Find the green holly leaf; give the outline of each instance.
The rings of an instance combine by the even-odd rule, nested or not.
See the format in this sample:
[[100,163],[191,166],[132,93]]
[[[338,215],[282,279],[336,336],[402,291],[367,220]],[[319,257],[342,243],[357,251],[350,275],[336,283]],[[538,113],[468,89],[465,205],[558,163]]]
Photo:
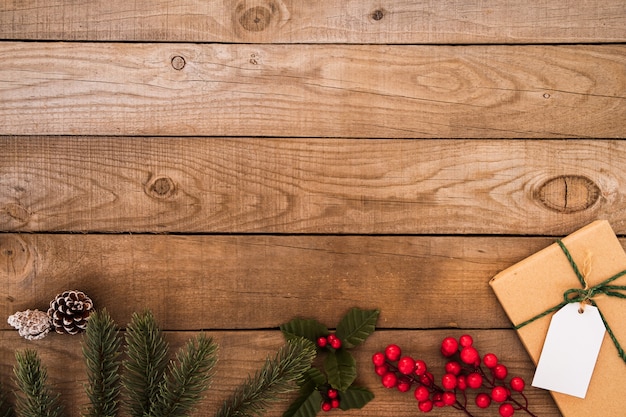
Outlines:
[[307,390],[311,391],[327,383],[327,379],[325,375],[318,369],[312,366],[303,376],[304,382],[301,386],[301,392],[306,392]]
[[370,401],[374,398],[374,394],[367,389],[362,387],[357,387],[351,386],[344,392],[340,392],[340,408],[345,411],[351,409],[359,409],[363,407]]
[[376,323],[379,315],[379,310],[362,310],[357,308],[353,308],[343,317],[337,327],[336,334],[345,348],[352,348],[360,344],[370,335],[374,332]]
[[339,391],[346,391],[356,378],[357,374],[356,366],[356,362],[352,355],[346,349],[340,349],[338,350],[329,352],[324,361],[324,368],[327,374],[328,382],[331,386]]
[[296,337],[303,337],[314,342],[315,343],[318,337],[328,335],[329,331],[327,327],[315,320],[311,319],[301,319],[297,318],[281,325],[280,329],[287,340]]
[[282,417],[315,417],[321,409],[321,405],[323,400],[319,391],[314,388],[312,391],[302,392],[299,397],[295,400],[283,414]]

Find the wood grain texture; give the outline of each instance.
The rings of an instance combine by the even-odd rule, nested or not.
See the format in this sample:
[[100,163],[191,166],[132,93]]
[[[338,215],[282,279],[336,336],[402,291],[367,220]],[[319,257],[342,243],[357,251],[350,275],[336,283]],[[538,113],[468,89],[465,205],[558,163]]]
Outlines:
[[514,0],[495,1],[459,0],[388,0],[380,1],[366,0],[318,0],[305,3],[291,0],[232,0],[220,1],[180,0],[139,0],[131,2],[120,0],[65,1],[61,0],[4,1],[0,6],[0,38],[7,39],[211,42],[284,43],[538,43],[623,42],[626,38],[626,4],[621,0],[581,1],[562,0],[521,2]]
[[19,231],[231,233],[466,234],[512,234],[565,235],[597,218],[609,219],[617,233],[626,233],[626,142],[619,140],[536,141],[532,140],[419,140],[188,138],[41,137],[0,137],[0,230]]
[[[0,235],[0,315],[30,308],[45,309],[53,296],[66,289],[83,289],[124,325],[136,310],[152,308],[175,348],[200,329],[215,337],[221,346],[218,382],[195,416],[209,416],[227,394],[284,342],[276,327],[295,316],[316,318],[332,327],[349,307],[381,308],[378,330],[356,354],[360,381],[375,391],[376,401],[345,416],[412,417],[418,413],[413,396],[382,388],[370,368],[370,355],[392,341],[436,367],[442,365],[437,345],[444,336],[472,332],[481,350],[498,352],[511,371],[531,380],[534,367],[487,283],[495,274],[595,219],[608,219],[619,236],[626,234],[626,135],[626,3],[622,0],[439,0],[219,0],[0,0]],[[0,323],[0,382],[11,385],[14,351],[32,346],[40,352],[73,417],[79,415],[86,398],[81,385],[86,381],[78,339],[54,335],[35,343],[22,340],[5,321]],[[529,388],[530,403],[537,416],[561,417],[547,392]],[[267,415],[279,417],[288,404],[283,401]],[[441,417],[461,415],[456,409],[436,409]]]
[[431,46],[261,45],[232,45],[4,42],[0,44],[0,73],[0,134],[23,135],[43,134],[240,136],[401,138],[422,137],[526,137],[530,138],[605,137],[626,137],[626,45],[580,46]]
[[[363,345],[352,351],[357,362],[358,384],[367,387],[375,393],[375,399],[362,409],[341,413],[347,417],[376,416],[415,417],[417,410],[415,401],[411,393],[401,394],[394,390],[388,390],[382,387],[370,364],[371,354],[390,343],[398,343],[406,353],[425,360],[432,369],[441,376],[444,363],[438,351],[438,346],[442,339],[449,335],[460,337],[462,331],[433,330],[429,331],[376,331]],[[233,332],[212,331],[207,333],[220,345],[217,373],[209,393],[194,416],[212,416],[223,400],[249,375],[260,367],[267,356],[273,356],[275,352],[284,342],[278,331],[255,331]],[[81,386],[87,381],[79,345],[80,337],[65,337],[54,334],[37,343],[37,349],[48,369],[50,380],[57,391],[61,393],[70,417],[79,416],[82,408],[88,401]],[[533,374],[529,370],[533,365],[512,330],[484,330],[471,332],[480,351],[498,353],[501,359],[509,368],[510,373],[531,380]],[[0,378],[9,383],[15,361],[14,351],[33,347],[33,343],[20,339],[16,332],[0,331]],[[530,386],[526,389],[533,412],[543,417],[560,417],[558,410],[547,392]],[[166,335],[173,351],[182,345],[193,333],[174,332]],[[290,401],[282,401],[268,411],[266,417],[280,417]],[[437,409],[437,417],[459,417],[460,411],[449,408]]]
[[[98,306],[107,306],[116,321],[126,323],[133,312],[149,308],[161,317],[163,328],[169,330],[212,329],[259,329],[276,327],[297,315],[317,318],[332,325],[351,307],[381,308],[380,328],[510,328],[510,323],[488,284],[489,280],[499,272],[554,242],[554,238],[431,237],[315,236],[229,236],[2,234],[0,238],[0,280],[5,283],[2,289],[0,310],[4,317],[27,308],[44,310],[58,293],[70,289],[84,290]],[[555,294],[555,305],[561,301],[561,294]]]

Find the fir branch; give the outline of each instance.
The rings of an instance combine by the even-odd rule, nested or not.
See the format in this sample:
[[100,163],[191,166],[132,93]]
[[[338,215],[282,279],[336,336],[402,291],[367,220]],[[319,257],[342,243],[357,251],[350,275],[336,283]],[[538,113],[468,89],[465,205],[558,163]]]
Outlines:
[[18,413],[21,417],[59,417],[62,413],[62,409],[59,402],[59,394],[53,394],[47,383],[47,370],[42,364],[40,358],[35,350],[28,349],[15,354],[17,363],[14,368],[14,372],[16,384],[19,390],[22,394],[17,396],[16,408]]
[[217,346],[212,339],[203,335],[200,335],[194,339],[188,341],[186,346],[177,352],[177,362],[171,361],[164,379],[161,383],[158,402],[152,405],[149,417],[181,417],[186,415],[198,402],[202,398],[202,394],[208,389],[213,373],[213,369],[217,361]]
[[106,310],[93,312],[90,316],[84,337],[82,350],[87,370],[89,384],[86,388],[87,395],[90,401],[90,405],[87,410],[86,417],[111,417],[117,415],[119,408],[118,400],[120,389],[119,361],[121,340],[118,335],[118,331],[112,319]]
[[310,341],[303,338],[292,338],[279,351],[273,360],[267,359],[262,369],[257,372],[253,378],[249,377],[245,383],[239,387],[223,405],[215,417],[248,417],[262,414],[269,403],[277,401],[279,395],[290,392],[298,388],[294,385],[302,382],[304,374],[310,367],[316,355],[316,346]]
[[127,394],[126,404],[131,417],[143,417],[149,414],[151,405],[158,401],[159,391],[159,385],[162,380],[167,363],[168,345],[151,312],[146,311],[140,314],[134,313],[128,326],[125,338],[127,346],[126,351],[128,358],[124,363],[125,372],[122,376],[122,382]]

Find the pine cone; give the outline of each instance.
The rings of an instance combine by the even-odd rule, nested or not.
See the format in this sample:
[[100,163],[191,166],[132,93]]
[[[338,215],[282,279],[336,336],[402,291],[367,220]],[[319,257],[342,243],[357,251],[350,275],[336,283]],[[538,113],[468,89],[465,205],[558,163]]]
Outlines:
[[66,291],[56,296],[54,300],[50,302],[50,307],[47,312],[51,319],[53,327],[57,333],[64,334],[76,334],[85,330],[89,316],[93,309],[93,303],[91,299],[81,291],[74,290],[70,291]]
[[51,325],[49,316],[44,312],[37,310],[31,310],[30,309],[21,312],[17,312],[9,317],[7,321],[12,326],[17,329],[20,335],[28,340],[36,340],[43,339],[49,332]]

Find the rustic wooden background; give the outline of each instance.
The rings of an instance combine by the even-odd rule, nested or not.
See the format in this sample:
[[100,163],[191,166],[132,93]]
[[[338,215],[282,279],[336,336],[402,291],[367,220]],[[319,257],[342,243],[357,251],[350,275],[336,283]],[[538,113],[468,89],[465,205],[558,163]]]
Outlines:
[[[415,416],[418,412],[412,396],[382,389],[370,367],[369,355],[393,341],[435,366],[442,364],[436,347],[444,335],[473,334],[481,351],[496,351],[514,372],[530,379],[533,367],[487,283],[494,274],[595,219],[608,219],[618,234],[626,234],[626,102],[626,4],[623,0],[545,1],[270,0],[2,0],[0,6],[0,308],[3,317],[28,308],[44,309],[57,292],[81,288],[124,326],[132,312],[151,307],[175,347],[201,328],[219,340],[221,357],[216,383],[197,415],[209,415],[229,392],[284,342],[276,326],[296,316],[316,318],[332,327],[351,306],[382,309],[377,333],[358,349],[359,381],[375,391],[377,398],[362,410],[347,412],[346,416]],[[78,416],[86,400],[79,339],[54,335],[38,342],[26,342],[3,321],[0,333],[0,378],[10,386],[15,349],[37,347],[71,416]],[[531,407],[540,416],[561,416],[548,393],[530,388]],[[461,415],[458,411],[443,408],[432,415]],[[267,415],[280,417],[287,401]]]

